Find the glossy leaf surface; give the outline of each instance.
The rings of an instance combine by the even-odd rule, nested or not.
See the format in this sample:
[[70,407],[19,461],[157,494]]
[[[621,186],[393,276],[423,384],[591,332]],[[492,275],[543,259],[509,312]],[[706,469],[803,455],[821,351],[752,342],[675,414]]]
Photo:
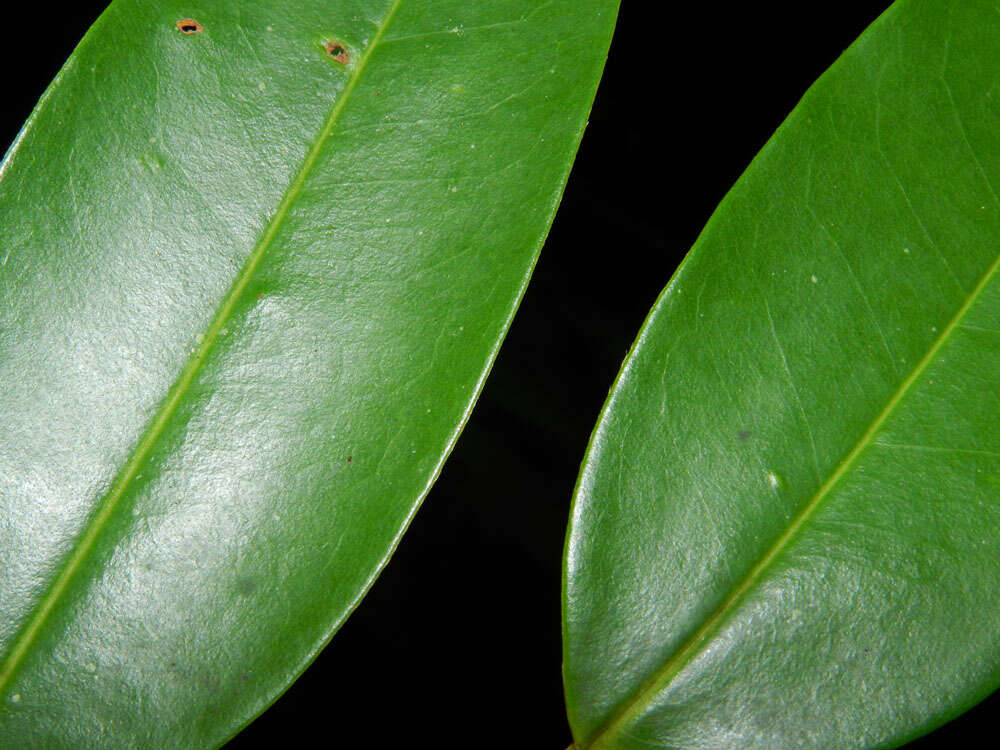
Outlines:
[[264,708],[307,664],[353,608],[386,560],[457,437],[520,297],[555,209],[586,119],[613,28],[616,0],[525,0],[165,1],[116,0],[87,35],[47,93],[3,165],[0,201],[0,744],[9,747],[207,746],[219,744]]
[[932,729],[986,696],[1000,681],[1000,262],[1000,17],[993,3],[902,0],[887,11],[812,88],[723,202],[651,313],[608,401],[581,473],[568,539],[564,604],[565,684],[571,725],[579,748],[863,747],[897,745]]

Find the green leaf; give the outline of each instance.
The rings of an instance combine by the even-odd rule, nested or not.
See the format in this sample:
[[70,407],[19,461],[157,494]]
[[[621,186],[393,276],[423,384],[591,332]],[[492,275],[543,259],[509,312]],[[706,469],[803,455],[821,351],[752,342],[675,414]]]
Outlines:
[[596,429],[579,481],[567,544],[564,607],[565,686],[571,725],[579,748],[861,747],[897,745],[940,725],[986,696],[1000,681],[1000,200],[1000,17],[994,3],[900,0],[883,15],[813,87],[727,196],[654,308],[632,349]]
[[465,422],[530,274],[578,146],[614,24],[617,0],[343,0],[197,0],[193,2],[115,0],[86,37],[45,95],[3,165],[0,198],[0,729],[5,747],[217,746],[267,706],[299,674],[350,613],[388,558]]

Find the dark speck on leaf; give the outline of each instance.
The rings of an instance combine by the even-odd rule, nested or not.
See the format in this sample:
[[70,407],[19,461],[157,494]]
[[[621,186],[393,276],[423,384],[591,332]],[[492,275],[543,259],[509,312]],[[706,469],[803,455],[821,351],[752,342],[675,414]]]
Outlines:
[[752,433],[747,430],[742,430],[737,433],[738,440],[742,441],[746,441],[750,438]]
[[326,53],[337,62],[344,65],[348,64],[350,62],[351,58],[349,53],[343,44],[336,42],[328,42],[325,46]]
[[204,27],[196,20],[189,18],[185,18],[178,21],[176,25],[178,30],[187,35],[199,33],[203,31]]

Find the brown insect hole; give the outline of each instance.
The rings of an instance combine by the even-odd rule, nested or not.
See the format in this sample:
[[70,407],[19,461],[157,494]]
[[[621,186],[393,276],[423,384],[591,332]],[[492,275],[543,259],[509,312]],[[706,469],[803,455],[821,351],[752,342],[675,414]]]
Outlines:
[[339,63],[345,65],[349,63],[351,58],[349,53],[344,45],[338,42],[327,42],[325,45],[325,49],[326,53]]
[[177,29],[186,35],[196,34],[201,32],[205,29],[199,22],[194,19],[189,18],[185,18],[178,21],[176,25]]

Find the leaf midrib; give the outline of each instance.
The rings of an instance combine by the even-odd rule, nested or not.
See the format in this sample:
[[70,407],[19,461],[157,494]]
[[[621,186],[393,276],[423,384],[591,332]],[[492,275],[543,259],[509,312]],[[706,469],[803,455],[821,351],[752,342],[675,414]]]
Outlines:
[[21,663],[76,574],[92,549],[136,475],[160,437],[191,384],[201,369],[220,334],[272,244],[287,214],[311,172],[323,147],[331,135],[347,102],[354,90],[374,51],[379,44],[404,0],[393,0],[370,43],[354,68],[343,91],[336,101],[298,171],[286,190],[272,217],[217,311],[211,323],[133,451],[130,459],[101,501],[63,564],[58,575],[45,594],[33,608],[26,623],[16,637],[0,670],[0,698],[4,695]]
[[759,581],[771,564],[793,540],[800,530],[809,520],[842,477],[850,470],[857,459],[871,444],[879,430],[934,359],[1000,269],[1000,254],[983,275],[951,320],[875,419],[852,450],[838,465],[784,532],[758,562],[694,633],[639,689],[617,712],[593,733],[591,739],[580,743],[579,748],[596,747],[600,741],[622,727],[644,709],[694,658],[724,623],[749,590]]

